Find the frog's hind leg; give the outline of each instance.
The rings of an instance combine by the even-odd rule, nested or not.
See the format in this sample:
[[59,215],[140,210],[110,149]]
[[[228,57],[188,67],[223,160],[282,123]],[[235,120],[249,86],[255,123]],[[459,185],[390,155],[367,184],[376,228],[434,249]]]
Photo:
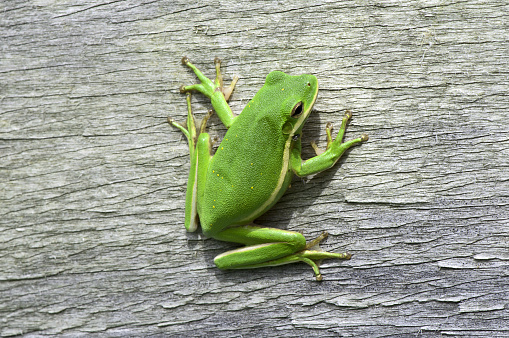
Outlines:
[[317,245],[328,236],[327,232],[323,232],[320,236],[306,244],[306,249],[297,253],[284,257],[283,258],[265,262],[265,264],[254,265],[246,268],[254,268],[268,266],[275,266],[293,263],[296,262],[302,262],[307,264],[311,266],[314,272],[317,281],[322,281],[322,276],[319,269],[319,262],[325,259],[338,259],[349,260],[352,255],[346,252],[344,253],[334,253],[315,250],[306,250]]
[[[205,132],[206,124],[213,111],[209,111],[202,121],[200,129],[198,134],[194,117],[191,106],[191,94],[188,92],[186,99],[188,112],[186,125],[176,122],[172,119],[168,118],[169,123],[181,130],[188,140],[190,156],[190,170],[188,179],[186,195],[185,218],[185,226],[188,232],[196,231],[198,224],[197,202],[198,184],[199,172],[204,163],[208,163],[207,159],[210,158],[210,148],[209,135]],[[199,161],[199,158],[204,160]]]
[[303,235],[297,232],[284,230],[273,228],[265,228],[252,225],[247,226],[235,227],[224,230],[218,234],[214,234],[213,237],[220,240],[245,244],[246,246],[238,249],[229,251],[219,255],[214,260],[216,266],[221,269],[247,269],[288,264],[292,263],[301,262],[309,264],[313,269],[317,280],[320,281],[322,278],[317,262],[327,258],[344,259],[348,259],[352,256],[347,253],[332,253],[312,250],[308,250],[315,246],[327,236],[325,233],[307,244]]

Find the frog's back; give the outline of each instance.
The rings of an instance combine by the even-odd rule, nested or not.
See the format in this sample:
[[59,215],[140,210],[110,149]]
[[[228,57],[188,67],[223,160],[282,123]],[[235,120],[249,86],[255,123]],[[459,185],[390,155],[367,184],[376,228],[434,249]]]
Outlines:
[[233,225],[249,223],[270,208],[279,199],[286,189],[291,178],[286,157],[284,145],[286,141],[281,131],[282,127],[276,118],[271,118],[271,112],[255,113],[256,110],[245,110],[237,118],[235,122],[229,130],[211,160],[207,174],[205,187],[199,208],[200,220],[205,234]]

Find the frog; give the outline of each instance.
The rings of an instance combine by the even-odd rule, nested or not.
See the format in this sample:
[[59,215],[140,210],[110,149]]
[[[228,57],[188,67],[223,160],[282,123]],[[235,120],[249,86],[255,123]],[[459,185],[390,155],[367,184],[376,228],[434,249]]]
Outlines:
[[[369,139],[366,134],[343,143],[343,138],[352,113],[348,110],[343,118],[336,139],[332,137],[332,124],[328,122],[325,129],[327,140],[326,150],[321,150],[312,142],[316,155],[304,161],[301,156],[302,148],[301,140],[303,127],[311,112],[318,95],[318,80],[314,75],[306,74],[292,76],[280,71],[272,71],[266,77],[264,85],[247,104],[238,116],[233,113],[228,102],[239,78],[235,76],[229,86],[224,86],[220,58],[214,58],[216,74],[214,82],[206,76],[185,56],[181,63],[191,69],[200,81],[196,84],[180,87],[180,93],[186,93],[187,111],[187,123],[180,123],[168,117],[169,123],[180,130],[187,138],[190,155],[190,170],[187,184],[184,225],[188,232],[196,231],[199,224],[205,237],[243,245],[238,248],[221,253],[214,258],[215,265],[221,270],[236,269],[250,269],[303,262],[312,267],[317,282],[323,280],[318,264],[325,259],[350,259],[352,255],[348,252],[336,253],[321,251],[317,245],[327,237],[327,232],[323,232],[315,239],[308,241],[301,232],[257,225],[255,220],[272,208],[291,184],[293,176],[306,177],[333,167],[346,150]],[[206,114],[199,127],[196,122],[191,107],[191,92],[198,92],[210,99],[213,109]],[[213,139],[206,131],[207,122],[214,111],[227,130],[222,140],[213,153]]]

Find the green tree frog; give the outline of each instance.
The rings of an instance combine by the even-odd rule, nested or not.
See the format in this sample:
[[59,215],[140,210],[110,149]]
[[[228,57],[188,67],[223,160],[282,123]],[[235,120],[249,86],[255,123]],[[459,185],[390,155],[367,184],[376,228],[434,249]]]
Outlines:
[[[316,77],[312,75],[289,76],[280,71],[273,71],[267,77],[263,86],[237,117],[233,114],[227,102],[238,78],[234,78],[230,87],[223,86],[219,59],[215,58],[216,76],[214,83],[201,73],[185,56],[182,63],[193,70],[201,83],[180,88],[182,93],[187,93],[188,112],[186,126],[168,119],[172,125],[180,129],[188,139],[190,155],[190,171],[186,193],[185,226],[188,232],[195,231],[200,223],[204,235],[218,240],[238,243],[245,246],[217,255],[213,261],[219,269],[247,269],[301,262],[309,264],[313,269],[317,280],[322,280],[317,262],[327,258],[348,259],[352,256],[348,253],[330,253],[312,249],[327,236],[325,232],[317,238],[307,243],[305,237],[298,232],[254,225],[253,221],[268,210],[279,200],[290,184],[293,174],[302,177],[320,172],[333,166],[347,149],[368,139],[367,134],[342,144],[347,122],[352,116],[348,111],[344,118],[335,141],[331,137],[332,124],[326,125],[327,149],[323,152],[313,145],[318,155],[305,161],[301,160],[301,137],[303,126],[311,111],[318,94],[318,85]],[[205,132],[206,123],[212,112],[207,115],[197,130],[191,107],[190,91],[197,91],[208,97],[219,118],[228,129],[214,155],[209,134]]]

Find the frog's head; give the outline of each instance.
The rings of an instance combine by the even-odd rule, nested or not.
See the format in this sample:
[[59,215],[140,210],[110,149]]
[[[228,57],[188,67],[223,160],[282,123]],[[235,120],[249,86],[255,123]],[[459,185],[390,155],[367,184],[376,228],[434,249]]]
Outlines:
[[315,76],[306,74],[298,76],[291,76],[279,71],[273,71],[266,77],[265,87],[270,88],[270,91],[278,108],[277,109],[283,133],[292,139],[295,135],[300,135],[303,126],[311,111],[318,94],[318,83]]

